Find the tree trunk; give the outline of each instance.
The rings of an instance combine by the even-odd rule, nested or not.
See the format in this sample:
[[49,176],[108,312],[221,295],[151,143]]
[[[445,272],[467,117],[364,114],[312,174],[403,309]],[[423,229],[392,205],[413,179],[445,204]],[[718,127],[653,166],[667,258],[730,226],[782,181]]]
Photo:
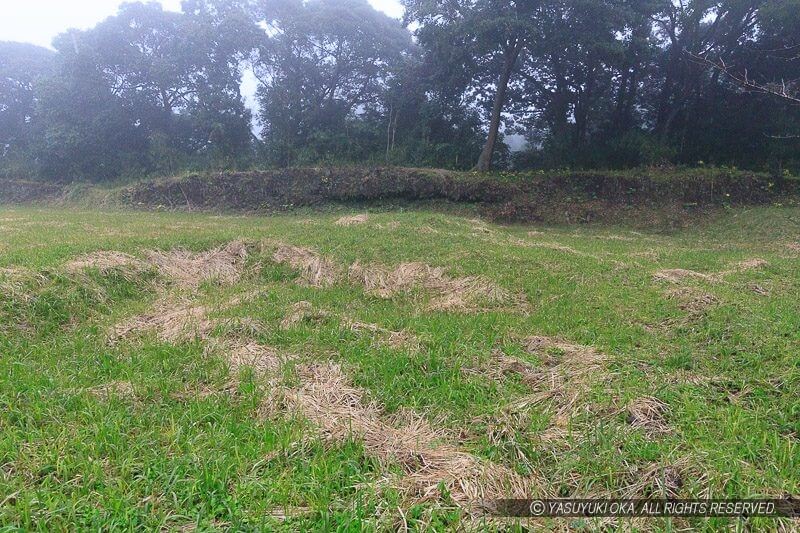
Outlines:
[[389,118],[387,128],[387,133],[386,156],[386,162],[388,165],[390,156],[392,137],[391,131],[392,127],[392,120],[393,110],[391,106],[389,108]]
[[499,131],[499,128],[502,117],[502,113],[505,103],[508,85],[518,57],[522,48],[519,41],[517,40],[505,49],[504,54],[504,63],[503,70],[498,81],[496,94],[494,100],[488,135],[487,139],[474,170],[481,171],[487,171],[491,169],[491,163]]
[[575,107],[575,123],[574,146],[577,148],[587,144],[591,103],[594,96],[594,89],[596,72],[591,53],[586,62],[591,65],[587,73],[583,91],[578,93],[578,100]]

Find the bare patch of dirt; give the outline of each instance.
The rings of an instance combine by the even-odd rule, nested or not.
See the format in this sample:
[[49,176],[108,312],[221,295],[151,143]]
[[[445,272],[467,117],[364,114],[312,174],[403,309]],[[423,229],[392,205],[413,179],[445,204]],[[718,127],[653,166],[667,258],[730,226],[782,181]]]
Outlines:
[[339,226],[345,226],[345,227],[363,224],[368,221],[368,214],[361,214],[359,215],[349,216],[345,216],[340,218],[336,220],[335,224]]
[[452,278],[446,275],[444,268],[431,266],[418,262],[402,263],[393,269],[378,265],[362,265],[356,261],[349,269],[349,277],[351,281],[363,286],[368,294],[387,299],[401,293],[405,293],[417,289],[430,290],[434,295],[429,304],[430,310],[463,311],[477,311],[483,308],[505,305],[521,310],[528,306],[523,294],[514,294],[486,279],[478,276]]
[[329,260],[321,256],[313,249],[280,244],[273,255],[273,260],[279,263],[288,265],[300,273],[300,279],[310,286],[319,288],[331,286],[337,282],[340,276],[337,267]]
[[626,409],[628,423],[631,427],[642,430],[651,438],[659,436],[670,432],[671,429],[667,421],[667,417],[669,413],[669,406],[665,403],[656,398],[647,396],[639,398],[629,403]]
[[146,252],[148,259],[159,271],[163,275],[171,279],[180,285],[188,287],[195,287],[208,280],[217,280],[222,283],[228,284],[235,283],[241,276],[243,263],[248,254],[246,245],[240,241],[234,241],[224,246],[200,253],[194,253],[183,250],[174,250],[169,252],[155,251]]
[[289,314],[286,315],[279,325],[282,330],[288,330],[293,328],[302,323],[316,323],[321,321],[328,317],[329,313],[323,310],[315,309],[311,303],[307,301],[301,301],[294,304]]
[[406,473],[397,483],[399,488],[415,501],[439,499],[443,486],[455,501],[467,507],[487,499],[503,497],[522,497],[542,488],[531,478],[524,478],[504,467],[478,458],[443,442],[444,438],[421,418],[408,414],[399,416],[390,424],[382,418],[380,406],[373,402],[366,402],[363,391],[350,385],[341,368],[333,364],[304,366],[300,370],[301,386],[289,393],[289,397],[298,410],[318,426],[327,438],[338,441],[354,437],[359,439],[368,453],[383,462],[401,464]]
[[65,269],[69,272],[73,273],[82,271],[89,268],[94,268],[103,273],[116,269],[125,270],[135,273],[146,269],[147,265],[143,262],[135,257],[126,253],[115,251],[98,251],[78,257],[70,261],[65,264]]
[[159,340],[166,342],[177,342],[198,339],[207,339],[215,324],[208,317],[209,310],[204,306],[163,302],[151,312],[134,317],[114,326],[109,333],[109,341],[114,342],[147,332],[155,332]]
[[787,245],[784,246],[789,250],[796,253],[800,253],[800,242],[793,242],[785,244]]

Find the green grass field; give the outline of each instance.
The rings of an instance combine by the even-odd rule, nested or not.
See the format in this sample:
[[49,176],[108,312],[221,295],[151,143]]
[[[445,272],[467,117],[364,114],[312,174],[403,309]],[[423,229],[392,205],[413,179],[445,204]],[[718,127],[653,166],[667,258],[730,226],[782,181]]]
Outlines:
[[501,226],[432,211],[372,212],[366,221],[337,222],[345,213],[314,213],[261,217],[15,208],[0,208],[0,530],[356,530],[539,527],[558,529],[618,526],[649,530],[752,528],[793,530],[799,522],[767,520],[689,519],[621,521],[542,520],[518,523],[480,517],[478,501],[502,494],[563,497],[778,497],[800,491],[800,208],[735,209],[689,231],[661,235],[608,226]]

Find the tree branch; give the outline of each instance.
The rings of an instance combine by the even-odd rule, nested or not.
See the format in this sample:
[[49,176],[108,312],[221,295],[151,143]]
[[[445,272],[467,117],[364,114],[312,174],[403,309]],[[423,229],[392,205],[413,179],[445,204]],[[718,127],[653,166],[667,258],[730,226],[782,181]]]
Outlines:
[[758,83],[749,78],[746,68],[742,73],[733,72],[732,68],[725,64],[724,60],[720,59],[714,61],[703,55],[697,55],[685,50],[685,53],[693,59],[710,67],[724,74],[745,89],[750,91],[774,96],[789,102],[794,105],[800,105],[800,80],[792,81],[788,83],[784,80],[774,83],[764,84]]

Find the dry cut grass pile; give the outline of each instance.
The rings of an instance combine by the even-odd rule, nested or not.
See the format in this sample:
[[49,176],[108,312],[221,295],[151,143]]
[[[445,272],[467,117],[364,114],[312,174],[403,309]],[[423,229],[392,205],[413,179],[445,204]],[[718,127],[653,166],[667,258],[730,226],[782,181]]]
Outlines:
[[277,373],[287,358],[276,350],[253,341],[241,343],[231,343],[225,344],[222,348],[227,355],[227,359],[230,371],[233,374],[239,373],[243,368],[249,368],[261,378],[270,377]]
[[758,258],[752,258],[735,263],[727,269],[721,271],[708,274],[680,268],[659,270],[653,276],[654,281],[664,281],[677,284],[682,283],[687,280],[696,280],[714,283],[721,282],[725,276],[762,268],[769,264],[766,260]]
[[439,286],[446,277],[442,267],[434,267],[418,262],[403,263],[392,269],[378,265],[363,265],[356,261],[349,269],[349,276],[352,281],[363,286],[368,293],[383,298],[390,298],[399,293],[407,292],[419,287],[431,288]]
[[451,445],[424,420],[417,416],[406,414],[389,421],[382,417],[380,405],[365,400],[363,391],[352,386],[338,365],[327,363],[299,367],[300,386],[287,394],[293,406],[318,426],[327,438],[340,441],[355,437],[362,443],[367,453],[386,463],[395,463],[402,466],[404,474],[398,481],[399,488],[415,501],[440,499],[442,486],[455,501],[467,507],[478,504],[485,499],[505,497],[525,497],[540,488],[537,480],[520,476],[507,468],[478,458]]
[[41,286],[47,282],[47,278],[39,272],[23,267],[4,267],[0,269],[0,295],[14,300],[27,301],[32,300],[33,296],[30,287]]
[[664,294],[670,300],[674,300],[678,303],[678,307],[692,315],[700,314],[716,304],[719,300],[712,294],[695,287],[685,286],[679,286],[668,289]]
[[215,325],[213,321],[208,318],[209,309],[204,306],[181,303],[161,302],[151,312],[133,317],[117,325],[113,326],[108,336],[110,342],[114,342],[147,332],[155,332],[159,340],[166,342],[176,342],[199,339],[207,339]]
[[395,331],[384,328],[376,324],[354,321],[350,321],[346,324],[354,332],[371,334],[378,345],[386,346],[395,349],[400,349],[415,352],[420,350],[421,346],[419,339],[413,333],[403,330],[399,331]]
[[434,294],[428,306],[432,310],[475,311],[485,307],[493,307],[504,305],[520,309],[526,307],[526,301],[523,295],[515,294],[482,277],[476,276],[454,278],[447,276],[443,267],[434,267],[418,262],[403,263],[394,268],[377,265],[363,265],[356,261],[349,269],[349,277],[352,282],[363,286],[368,293],[378,297],[387,299],[401,293],[405,293],[418,289],[424,289]]
[[321,256],[314,250],[307,248],[280,244],[274,253],[273,258],[277,263],[286,264],[300,273],[300,279],[307,285],[320,288],[331,286],[337,282],[340,276],[336,267],[331,261]]
[[[713,284],[723,284],[728,283],[724,278],[730,275],[763,268],[768,265],[768,261],[758,258],[752,258],[735,263],[725,270],[709,273],[703,273],[680,268],[659,270],[653,274],[653,280],[659,282],[666,282],[674,286],[665,291],[664,295],[667,299],[677,301],[680,309],[687,312],[690,317],[700,315],[719,302],[717,297],[710,293],[687,282],[692,281],[698,281]],[[769,294],[769,290],[761,285],[752,283],[746,285],[751,292],[764,296]]]
[[[433,295],[428,309],[444,311],[477,311],[486,308],[506,307],[516,311],[525,311],[528,306],[525,295],[515,294],[480,276],[459,277],[455,278],[448,276],[443,267],[435,267],[419,262],[407,262],[392,268],[377,264],[362,264],[357,261],[349,267],[348,277],[351,282],[364,287],[367,293],[385,299],[416,290],[430,291]],[[307,285],[320,288],[328,287],[336,283],[341,277],[339,269],[333,262],[309,248],[280,244],[273,255],[273,261],[288,265],[300,273],[300,280]]]
[[[399,464],[403,472],[393,483],[413,502],[440,500],[443,490],[464,509],[477,509],[486,500],[542,494],[547,485],[535,476],[523,477],[506,467],[475,456],[448,442],[447,437],[418,415],[407,412],[387,417],[379,404],[367,400],[364,391],[353,386],[339,365],[329,362],[296,366],[299,384],[291,389],[280,385],[280,370],[290,357],[252,340],[225,339],[215,342],[210,335],[218,322],[209,318],[209,310],[206,306],[163,301],[150,312],[116,325],[108,336],[113,341],[152,331],[164,342],[206,340],[210,349],[223,351],[232,375],[248,367],[267,387],[260,414],[272,416],[282,403],[306,417],[331,441],[359,440],[367,453],[388,467]],[[589,407],[585,399],[592,386],[608,379],[605,356],[596,349],[548,337],[531,337],[524,339],[524,349],[543,360],[540,367],[497,353],[494,367],[486,370],[496,378],[512,373],[520,376],[533,392],[511,408],[519,412],[529,405],[547,403],[554,415],[553,436],[558,435],[578,412]],[[374,296],[386,298],[420,289],[431,293],[430,310],[478,310],[483,305],[524,306],[524,299],[481,277],[449,277],[443,268],[416,262],[404,263],[392,268],[380,265],[355,263],[349,268],[348,278]],[[181,251],[147,253],[149,264],[181,286],[197,286],[201,281],[215,279],[231,284],[237,281],[248,249],[239,241],[199,254]],[[314,287],[329,287],[342,278],[335,264],[310,248],[279,244],[272,258],[299,271],[302,282]],[[638,399],[625,407],[629,424],[651,436],[668,432],[666,405],[650,397]],[[354,331],[371,335],[377,343],[397,349],[420,350],[419,340],[407,331],[393,331],[374,324],[345,320],[345,324]],[[145,267],[149,265],[125,254],[101,252],[71,262],[69,269]],[[284,330],[326,319],[329,313],[315,308],[309,301],[296,302],[279,326]],[[132,396],[131,384],[114,382],[91,392],[101,396]],[[706,275],[681,270],[663,271],[661,279],[678,280],[687,277],[709,279]]]
[[240,241],[234,241],[224,246],[200,253],[194,253],[183,250],[175,250],[167,252],[157,251],[147,251],[147,258],[162,274],[180,285],[188,287],[195,287],[208,280],[217,280],[222,283],[230,284],[238,281],[241,275],[244,261],[247,257],[248,253],[246,245]]
[[672,283],[680,283],[688,279],[691,279],[707,281],[714,281],[714,276],[690,270],[677,268],[679,269],[666,269],[657,271],[653,276],[654,280],[659,281],[664,281]]
[[626,410],[628,423],[634,428],[643,430],[649,437],[656,437],[670,432],[670,427],[667,420],[669,412],[669,405],[654,397],[647,396],[636,399],[629,403]]
[[607,356],[591,346],[580,345],[544,336],[532,336],[525,339],[524,346],[527,352],[538,356],[542,359],[543,367],[533,369],[529,367],[523,374],[523,380],[538,392],[528,398],[527,402],[538,403],[549,400],[556,409],[556,416],[561,417],[573,412],[580,401],[594,384],[606,381],[609,377],[606,367]]
[[317,309],[308,301],[302,301],[294,303],[291,310],[280,323],[281,330],[289,330],[303,323],[314,323],[322,321],[329,316],[329,313],[323,310]]
[[132,383],[125,381],[114,381],[91,388],[87,390],[92,395],[100,399],[107,400],[113,397],[117,397],[123,399],[128,399],[134,397],[134,389]]
[[338,226],[350,226],[362,224],[368,221],[368,214],[361,214],[359,215],[349,216],[345,216],[340,218],[336,220],[335,224]]
[[353,386],[339,365],[330,362],[298,365],[297,370],[299,384],[292,388],[280,388],[274,378],[288,357],[275,350],[253,342],[225,347],[232,373],[249,366],[269,386],[260,413],[275,413],[279,396],[292,409],[311,421],[328,440],[340,442],[356,437],[366,452],[386,466],[399,465],[404,473],[392,484],[413,501],[439,500],[444,489],[454,501],[468,509],[476,509],[484,500],[505,497],[524,497],[540,487],[540,481],[531,477],[523,477],[507,468],[473,456],[446,442],[446,438],[421,417],[407,412],[393,417],[384,417],[380,404],[366,400],[364,391]]
[[89,268],[97,268],[101,273],[105,273],[115,269],[132,270],[130,271],[138,272],[147,268],[146,263],[129,254],[116,251],[98,251],[78,257],[66,263],[65,268],[68,272],[74,273],[82,271]]
[[740,262],[735,265],[732,270],[734,272],[740,272],[750,270],[758,269],[766,267],[769,263],[765,260],[760,258],[752,258]]
[[139,273],[151,267],[157,269],[159,273],[181,286],[193,288],[206,281],[214,279],[227,284],[235,283],[240,278],[244,261],[248,254],[246,245],[240,241],[233,241],[224,246],[200,253],[195,253],[184,250],[161,251],[149,250],[145,252],[146,262],[129,254],[116,251],[100,251],[80,256],[66,263],[64,267],[67,272],[75,273],[94,267],[104,274],[114,269],[133,274]]

